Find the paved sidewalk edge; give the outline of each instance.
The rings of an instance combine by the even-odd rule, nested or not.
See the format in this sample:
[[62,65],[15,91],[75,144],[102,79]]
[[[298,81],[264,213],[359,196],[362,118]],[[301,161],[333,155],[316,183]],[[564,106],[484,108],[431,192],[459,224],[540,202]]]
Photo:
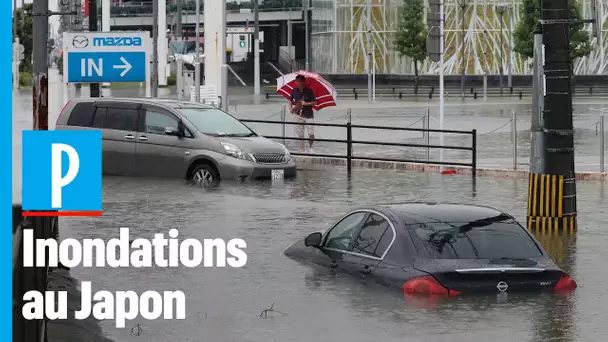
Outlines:
[[[352,167],[375,169],[393,169],[418,172],[440,173],[440,166],[428,164],[420,163],[390,162],[386,161],[352,160]],[[518,179],[527,179],[529,174],[528,170],[516,170],[489,168],[482,168],[477,168],[477,176]],[[346,159],[326,157],[304,156],[293,156],[298,164],[311,165],[336,166],[346,167]],[[602,181],[608,179],[608,172],[601,173],[599,172],[576,172],[576,179],[580,181]],[[455,174],[471,176],[471,168],[459,166],[445,166],[445,170],[454,170]]]

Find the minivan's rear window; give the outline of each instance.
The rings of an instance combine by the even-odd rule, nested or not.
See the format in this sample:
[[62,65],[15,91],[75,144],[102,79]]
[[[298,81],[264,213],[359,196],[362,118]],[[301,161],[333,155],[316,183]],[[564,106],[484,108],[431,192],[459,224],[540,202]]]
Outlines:
[[68,126],[89,127],[92,125],[95,109],[93,102],[82,102],[77,104],[76,104],[69,117],[67,123]]
[[523,228],[513,219],[505,219],[501,216],[482,220],[462,223],[435,222],[411,224],[407,227],[415,233],[431,256],[440,259],[486,259],[509,258],[530,258],[542,256],[540,249]]

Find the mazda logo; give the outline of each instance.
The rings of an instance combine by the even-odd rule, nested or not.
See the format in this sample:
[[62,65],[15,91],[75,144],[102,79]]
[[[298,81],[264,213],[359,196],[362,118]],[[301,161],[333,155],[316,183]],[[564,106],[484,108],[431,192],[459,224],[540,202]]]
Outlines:
[[85,36],[75,36],[72,41],[73,46],[76,48],[85,48],[89,45],[89,41],[87,37]]
[[497,284],[497,288],[500,292],[504,292],[508,289],[508,285],[503,281],[502,281]]

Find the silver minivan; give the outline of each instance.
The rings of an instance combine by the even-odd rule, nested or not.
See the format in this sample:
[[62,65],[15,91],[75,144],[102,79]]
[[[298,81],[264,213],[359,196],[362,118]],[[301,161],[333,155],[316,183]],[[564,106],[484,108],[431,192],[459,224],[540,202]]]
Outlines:
[[291,178],[296,176],[296,166],[288,150],[284,145],[258,135],[246,125],[231,115],[214,107],[193,102],[144,98],[140,99],[122,98],[83,98],[69,101],[61,112],[56,125],[56,130],[87,129],[101,130],[103,137],[103,174],[107,175],[180,178],[200,183],[216,183],[222,180],[252,180],[270,178]]

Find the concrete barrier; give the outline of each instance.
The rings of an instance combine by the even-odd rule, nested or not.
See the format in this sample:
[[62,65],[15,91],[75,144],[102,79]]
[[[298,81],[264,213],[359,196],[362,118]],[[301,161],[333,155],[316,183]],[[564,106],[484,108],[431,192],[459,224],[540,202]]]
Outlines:
[[[407,171],[417,172],[440,173],[440,166],[421,163],[410,163],[381,161],[359,160],[352,160],[352,167],[357,168],[380,169],[393,169]],[[493,168],[482,168],[477,168],[477,176],[514,179],[527,179],[529,174],[528,170],[517,170]],[[346,159],[326,157],[304,156],[294,156],[296,163],[300,166],[307,165],[328,166],[333,167],[337,166],[342,167],[346,167]],[[576,179],[580,181],[602,181],[608,179],[608,172],[601,173],[599,172],[576,172]],[[467,176],[471,176],[471,168],[456,166],[446,166],[443,170],[453,170],[453,174]]]

